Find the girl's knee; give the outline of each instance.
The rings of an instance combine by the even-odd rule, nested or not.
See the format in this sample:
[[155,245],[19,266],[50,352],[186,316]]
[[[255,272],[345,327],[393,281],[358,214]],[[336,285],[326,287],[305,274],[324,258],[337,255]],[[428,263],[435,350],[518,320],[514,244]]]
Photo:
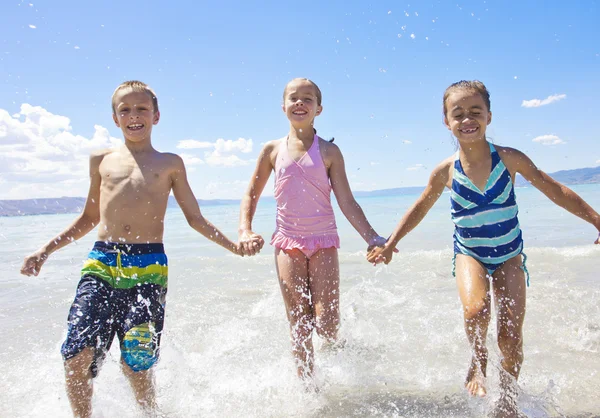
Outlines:
[[309,314],[303,314],[299,315],[291,315],[290,324],[291,329],[292,333],[292,338],[295,340],[302,340],[308,338],[311,334],[315,326],[314,323],[314,318]]
[[339,317],[332,315],[328,315],[326,316],[317,316],[315,323],[315,330],[318,336],[328,341],[336,340],[337,333],[339,328]]
[[483,319],[487,318],[488,320],[490,316],[490,308],[489,304],[487,300],[483,299],[484,300],[478,300],[472,301],[467,304],[463,306],[465,320],[469,321],[470,320]]
[[513,357],[517,356],[522,357],[523,349],[522,351],[523,342],[522,337],[519,333],[515,332],[498,332],[498,345],[500,350],[506,358],[508,356]]

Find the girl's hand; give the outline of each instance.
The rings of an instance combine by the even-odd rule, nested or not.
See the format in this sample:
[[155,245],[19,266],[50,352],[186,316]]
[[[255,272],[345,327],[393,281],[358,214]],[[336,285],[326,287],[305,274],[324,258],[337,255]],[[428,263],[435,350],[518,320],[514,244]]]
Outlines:
[[250,230],[241,230],[239,233],[239,244],[241,249],[242,255],[246,255],[251,256],[259,253],[262,248],[264,244],[264,239],[259,235]]
[[383,246],[384,247],[375,247],[370,250],[367,255],[367,260],[374,265],[378,264],[382,262],[387,265],[392,259],[394,252],[400,252],[395,248]]
[[371,251],[374,247],[382,247],[386,244],[387,240],[387,239],[380,236],[376,236],[368,241],[368,246],[367,251]]
[[21,274],[28,276],[37,276],[40,271],[42,266],[47,259],[48,258],[48,254],[42,251],[38,251],[25,258],[23,265],[20,270]]

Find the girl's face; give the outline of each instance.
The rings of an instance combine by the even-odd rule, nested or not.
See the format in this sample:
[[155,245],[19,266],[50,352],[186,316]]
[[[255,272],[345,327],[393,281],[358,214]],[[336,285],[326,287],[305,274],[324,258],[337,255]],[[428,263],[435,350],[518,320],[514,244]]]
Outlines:
[[485,102],[481,95],[476,91],[468,89],[456,89],[449,94],[445,104],[445,114],[444,123],[460,143],[467,143],[481,140],[485,140],[485,134],[487,126],[491,123],[492,117],[492,113],[489,111]]
[[310,81],[304,80],[294,80],[288,84],[286,88],[282,108],[292,125],[297,126],[312,125],[314,118],[320,114],[322,110],[322,106],[318,105],[317,100],[316,90],[314,86]]

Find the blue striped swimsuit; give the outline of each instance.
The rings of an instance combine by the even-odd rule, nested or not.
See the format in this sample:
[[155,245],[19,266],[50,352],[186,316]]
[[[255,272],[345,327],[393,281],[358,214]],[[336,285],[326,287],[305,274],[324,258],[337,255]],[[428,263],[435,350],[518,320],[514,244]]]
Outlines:
[[[491,172],[483,192],[468,178],[463,169],[457,151],[454,166],[451,195],[451,211],[452,219],[455,225],[454,238],[454,254],[464,254],[472,257],[481,262],[486,268],[490,276],[506,261],[522,253],[523,249],[522,235],[517,215],[518,211],[511,175],[502,161],[494,146],[489,143],[492,161]],[[527,273],[527,284],[529,284],[529,276],[525,266],[526,257],[524,253],[522,269]]]

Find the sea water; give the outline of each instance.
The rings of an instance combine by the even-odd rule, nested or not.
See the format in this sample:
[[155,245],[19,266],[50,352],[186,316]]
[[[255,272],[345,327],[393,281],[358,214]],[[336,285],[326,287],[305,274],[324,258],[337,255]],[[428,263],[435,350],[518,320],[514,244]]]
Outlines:
[[[488,398],[481,400],[468,398],[463,387],[470,358],[455,281],[451,275],[452,235],[448,194],[444,194],[419,226],[397,245],[400,251],[388,266],[366,263],[366,245],[336,207],[336,216],[342,244],[339,254],[341,266],[341,337],[347,341],[344,349],[334,351],[322,350],[322,342],[315,336],[317,393],[307,392],[295,374],[284,307],[275,272],[272,247],[267,244],[258,256],[240,258],[229,253],[190,229],[179,209],[167,210],[165,244],[170,266],[166,316],[160,361],[156,367],[158,402],[166,417],[475,417],[485,415],[498,395],[499,352],[496,344],[494,316],[489,331]],[[517,193],[531,285],[527,290],[527,312],[524,328],[524,362],[520,378],[519,409],[529,417],[600,416],[600,247],[592,244],[598,234],[591,225],[560,208],[533,188],[518,188]],[[37,278],[19,275],[22,259],[72,222],[75,214],[0,218],[0,417],[71,417],[65,390],[60,346],[66,334],[66,317],[77,286],[79,269],[95,239],[95,232],[52,255]],[[94,417],[141,417],[119,365],[118,343],[114,345],[94,385]],[[387,236],[417,195],[358,199],[377,233]],[[233,205],[202,208],[204,216],[235,240],[240,209]],[[273,201],[260,201],[253,227],[268,241],[274,228],[275,208]],[[580,185],[572,188],[600,211],[600,185]]]

